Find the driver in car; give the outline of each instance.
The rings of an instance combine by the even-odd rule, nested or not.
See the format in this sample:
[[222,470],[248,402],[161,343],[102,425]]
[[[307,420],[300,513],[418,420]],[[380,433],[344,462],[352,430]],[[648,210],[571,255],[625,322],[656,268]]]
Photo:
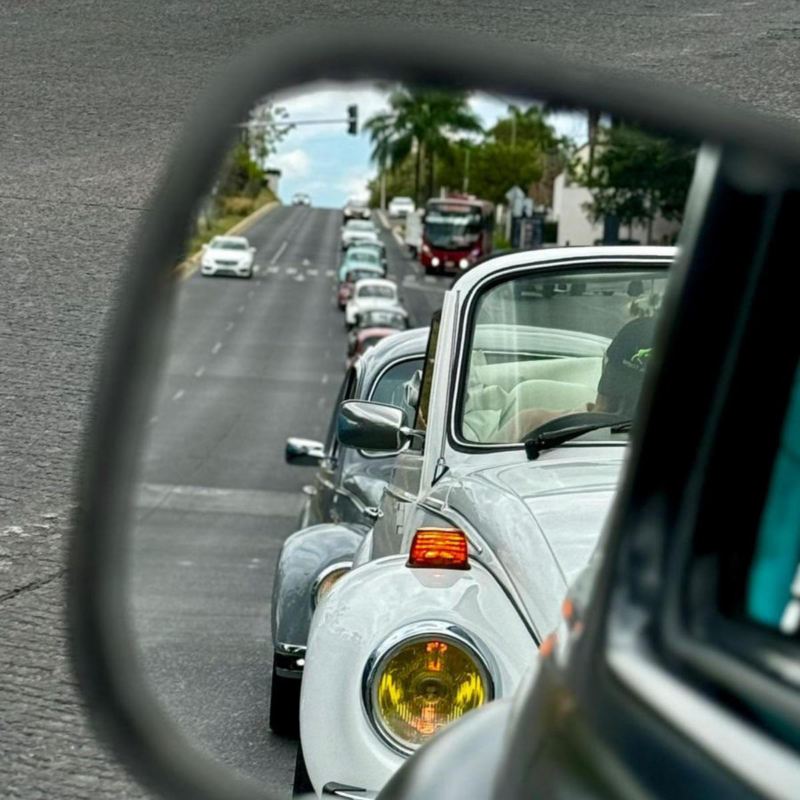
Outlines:
[[569,414],[583,412],[594,412],[618,415],[621,420],[631,420],[635,412],[644,375],[651,351],[656,323],[655,315],[660,303],[660,295],[651,294],[632,301],[630,309],[635,318],[624,325],[613,339],[606,352],[594,402],[587,403],[582,407],[555,411],[551,409],[530,408],[519,411],[516,416],[497,431],[495,441],[505,442],[520,441],[528,434],[550,420]]

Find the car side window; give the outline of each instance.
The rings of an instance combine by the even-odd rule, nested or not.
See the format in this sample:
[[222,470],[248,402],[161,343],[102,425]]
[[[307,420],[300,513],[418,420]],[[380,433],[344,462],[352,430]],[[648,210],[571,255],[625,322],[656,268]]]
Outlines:
[[340,388],[334,408],[325,442],[325,451],[329,458],[333,458],[335,456],[339,446],[336,434],[338,411],[340,404],[346,400],[353,399],[355,394],[357,381],[355,368],[350,368],[347,372]]
[[405,412],[407,422],[411,420],[417,409],[408,405],[406,395],[406,384],[423,365],[423,358],[414,358],[397,363],[384,372],[373,389],[370,400],[374,402],[389,404],[399,408]]

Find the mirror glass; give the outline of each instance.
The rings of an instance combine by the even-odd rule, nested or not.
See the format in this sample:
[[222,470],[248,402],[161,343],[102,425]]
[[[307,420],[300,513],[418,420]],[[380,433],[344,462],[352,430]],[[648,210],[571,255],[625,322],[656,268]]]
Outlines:
[[[129,609],[144,670],[160,703],[197,747],[281,797],[336,781],[376,792],[413,748],[464,712],[516,688],[515,652],[529,652],[546,623],[496,616],[497,639],[513,643],[508,654],[486,633],[414,628],[414,622],[459,606],[459,589],[480,572],[475,536],[486,536],[479,552],[490,550],[494,525],[523,565],[536,549],[500,500],[509,487],[499,477],[483,500],[470,545],[447,519],[420,515],[426,533],[414,557],[437,567],[403,588],[368,580],[353,588],[378,558],[401,557],[409,545],[414,491],[447,486],[448,474],[493,457],[516,468],[516,491],[535,493],[521,439],[534,423],[516,417],[533,383],[564,400],[564,412],[593,402],[612,340],[631,319],[654,314],[667,279],[668,250],[651,270],[634,251],[610,256],[596,269],[583,247],[596,245],[595,261],[613,245],[670,247],[677,241],[699,146],[597,111],[550,107],[534,99],[377,83],[310,85],[258,102],[248,116],[231,127],[231,146],[207,195],[200,198],[184,261],[174,268],[176,293],[159,381],[150,407],[131,510]],[[590,522],[580,542],[564,543],[565,572],[572,574],[587,560],[610,501],[628,433],[605,429],[585,440],[614,450],[594,449],[599,472],[587,461],[579,471],[548,474],[549,487],[599,485],[579,515]],[[342,448],[336,440],[336,407],[352,398],[394,405],[428,437],[400,456]],[[445,414],[438,374],[455,376],[468,367],[483,383],[462,421],[469,448],[437,454]],[[524,251],[523,265],[552,252],[548,274],[499,285],[474,297],[474,278],[496,256],[512,258]],[[453,286],[456,306],[494,334],[460,351],[452,342],[457,314],[436,316],[437,349],[452,360],[438,363],[428,341],[431,320]],[[306,687],[311,622],[339,642],[360,642],[325,653],[330,669]],[[538,511],[554,530],[570,528],[579,514],[574,501],[559,504],[556,491]],[[543,595],[556,610],[561,600],[556,584],[530,586],[518,575],[515,591],[523,604]],[[302,732],[304,758],[298,759],[298,705],[302,685],[304,706],[321,712]],[[336,680],[341,667],[358,683],[367,672],[375,683],[362,695]],[[550,338],[520,333],[511,346],[501,327],[548,329]],[[325,611],[346,590],[355,592],[345,614]],[[383,642],[368,671],[369,635]],[[573,372],[586,378],[579,392]],[[325,765],[331,753],[340,770]]]

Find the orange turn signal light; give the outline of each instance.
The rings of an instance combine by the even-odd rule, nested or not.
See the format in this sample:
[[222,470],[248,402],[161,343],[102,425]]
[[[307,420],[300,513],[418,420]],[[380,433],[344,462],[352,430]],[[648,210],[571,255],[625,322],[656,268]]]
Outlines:
[[468,556],[468,545],[466,537],[462,530],[455,529],[421,528],[415,533],[412,543],[407,566],[411,567],[424,568],[469,569]]

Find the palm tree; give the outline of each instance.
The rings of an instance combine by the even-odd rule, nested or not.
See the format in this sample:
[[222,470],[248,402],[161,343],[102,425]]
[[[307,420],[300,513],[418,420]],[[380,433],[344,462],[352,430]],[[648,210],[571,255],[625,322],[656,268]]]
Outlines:
[[423,159],[427,162],[427,185],[428,197],[433,193],[435,173],[435,158],[444,154],[450,149],[450,137],[457,132],[480,132],[482,128],[479,119],[468,107],[468,93],[403,87],[398,87],[389,96],[389,110],[376,114],[365,123],[364,127],[369,133],[373,147],[371,158],[381,169],[394,168],[403,162],[413,153],[415,160],[414,185],[415,202],[420,205],[423,199],[420,195]]

